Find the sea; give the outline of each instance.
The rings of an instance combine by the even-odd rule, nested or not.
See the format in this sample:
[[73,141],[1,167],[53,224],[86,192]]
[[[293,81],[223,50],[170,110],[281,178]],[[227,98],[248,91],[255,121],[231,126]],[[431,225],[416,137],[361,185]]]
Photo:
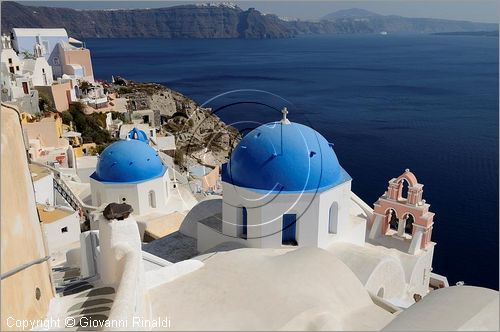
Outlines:
[[131,80],[161,83],[212,109],[225,121],[233,124],[244,133],[262,123],[281,119],[280,109],[287,106],[289,120],[310,125],[331,142],[342,166],[353,177],[352,190],[368,204],[372,204],[384,193],[391,178],[399,176],[406,168],[410,169],[424,186],[424,198],[435,214],[432,240],[436,242],[433,265],[434,272],[447,276],[451,285],[463,280],[467,284],[499,289],[499,58],[498,38],[482,36],[410,35],[363,35],[307,36],[290,39],[267,40],[219,39],[88,39],[84,42],[91,51],[95,78],[109,80],[115,74]]

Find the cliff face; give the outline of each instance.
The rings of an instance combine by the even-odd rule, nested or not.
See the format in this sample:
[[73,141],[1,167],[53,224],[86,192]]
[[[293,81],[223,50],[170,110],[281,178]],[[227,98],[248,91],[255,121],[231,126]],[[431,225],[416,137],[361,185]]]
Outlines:
[[58,27],[65,27],[70,35],[80,38],[123,38],[127,37],[192,38],[283,38],[295,36],[294,30],[286,26],[282,21],[271,15],[263,15],[258,11],[251,9],[244,11],[237,7],[217,6],[204,6],[188,5],[154,9],[116,10],[76,10],[64,8],[24,6],[14,2],[2,2],[2,32],[7,33],[12,27],[41,27],[45,28]]
[[272,14],[265,15],[254,9],[243,10],[237,7],[218,5],[187,5],[153,9],[115,10],[76,10],[65,8],[24,6],[17,2],[1,2],[1,28],[3,33],[8,33],[13,27],[38,28],[65,27],[70,35],[79,38],[128,38],[132,37],[155,38],[287,38],[302,34],[329,34],[374,33],[385,31],[392,33],[423,33],[485,31],[499,30],[497,24],[422,18],[409,18],[391,15],[385,16],[358,9],[345,10],[326,15],[322,20],[316,22],[304,21],[285,21]]
[[368,16],[364,13],[360,13],[360,17],[351,16],[328,15],[319,22],[314,22],[296,21],[288,22],[288,26],[300,34],[342,34],[365,33],[378,33],[384,31],[391,33],[431,33],[491,31],[498,30],[498,25],[487,23],[478,23],[474,22],[423,18],[410,18],[392,15],[388,16],[375,14]]

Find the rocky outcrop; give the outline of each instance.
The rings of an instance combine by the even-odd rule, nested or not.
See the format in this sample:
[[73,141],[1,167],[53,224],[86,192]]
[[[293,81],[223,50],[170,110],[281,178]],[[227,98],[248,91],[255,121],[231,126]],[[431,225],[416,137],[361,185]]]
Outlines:
[[132,100],[136,94],[140,99],[147,98],[147,106],[152,110],[159,113],[162,132],[173,134],[176,138],[176,155],[175,160],[182,169],[194,164],[203,164],[207,166],[216,166],[226,161],[230,153],[239,141],[240,137],[238,130],[225,124],[221,119],[212,113],[210,109],[201,107],[197,102],[181,94],[162,85],[154,83],[141,83],[130,81],[124,86],[115,86],[116,92]]

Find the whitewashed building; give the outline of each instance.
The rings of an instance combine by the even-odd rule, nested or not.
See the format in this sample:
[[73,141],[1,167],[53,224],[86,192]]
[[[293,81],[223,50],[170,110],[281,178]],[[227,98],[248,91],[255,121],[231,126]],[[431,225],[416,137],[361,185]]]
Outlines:
[[[258,248],[292,249],[296,247],[313,247],[325,249],[348,265],[371,293],[403,306],[411,304],[415,295],[424,296],[428,293],[431,280],[443,280],[442,285],[447,284],[446,278],[432,273],[432,259],[435,245],[429,238],[421,250],[408,250],[412,235],[393,237],[391,232],[383,236],[380,217],[374,224],[375,212],[351,191],[351,178],[341,166],[331,144],[320,134],[308,126],[287,121],[285,109],[282,121],[262,125],[246,135],[234,150],[228,163],[222,166],[223,199],[220,205],[214,204],[210,212],[203,212],[203,206],[193,208],[193,214],[205,213],[205,218],[196,218],[196,231],[187,234],[197,238],[197,248],[200,253],[233,243],[240,246]],[[193,217],[187,215],[185,229],[194,229],[187,226]],[[388,222],[384,221],[384,233],[388,227]],[[387,210],[391,202],[386,202]]]
[[33,86],[45,86],[52,85],[54,81],[53,78],[52,67],[48,63],[44,57],[35,57],[37,58],[25,59],[23,61],[23,72],[30,76]]
[[[326,139],[313,129],[297,123],[290,123],[285,116],[282,121],[262,125],[244,137],[233,152],[230,161],[222,167],[223,196],[221,230],[220,236],[198,236],[198,249],[206,249],[227,241],[237,241],[251,247],[311,246],[325,248],[333,241],[340,240],[362,245],[365,239],[366,223],[349,218],[349,208],[351,196],[351,177],[340,165],[331,145]],[[202,232],[207,231],[206,225],[201,224]]]
[[[38,99],[38,91],[33,89],[33,83],[31,75],[23,70],[24,63],[19,57],[13,48],[10,37],[5,35],[0,37],[2,46],[0,52],[1,100],[9,102],[20,107],[20,109],[32,114],[39,112]],[[30,67],[28,63],[28,68]]]
[[90,177],[93,206],[111,203],[126,203],[132,206],[136,215],[143,215],[148,213],[165,211],[167,207],[167,201],[169,194],[169,180],[167,168],[162,162],[157,152],[145,142],[139,139],[130,139],[117,141],[106,148],[99,157],[95,172]]

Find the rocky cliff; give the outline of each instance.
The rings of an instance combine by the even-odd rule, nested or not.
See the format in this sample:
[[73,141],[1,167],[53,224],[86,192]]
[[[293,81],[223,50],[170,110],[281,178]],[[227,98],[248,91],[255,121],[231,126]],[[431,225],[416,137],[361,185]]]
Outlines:
[[263,15],[258,11],[251,9],[245,11],[237,7],[220,5],[214,6],[186,5],[153,9],[115,10],[77,10],[65,8],[25,6],[15,2],[2,2],[2,32],[7,32],[14,27],[36,28],[65,27],[70,35],[80,38],[128,38],[132,37],[187,38],[284,38],[292,36],[296,33],[273,15]]
[[140,101],[144,103],[144,107],[150,109],[159,114],[161,130],[164,134],[169,133],[175,135],[177,152],[174,159],[181,168],[186,168],[190,165],[201,164],[208,166],[217,166],[226,161],[230,153],[239,141],[240,135],[237,129],[227,125],[209,109],[203,108],[193,100],[181,94],[162,85],[154,83],[141,83],[118,78],[115,82],[121,82],[108,87],[110,91],[117,92],[121,97],[125,97],[132,102],[136,103]]
[[220,5],[187,5],[150,9],[116,10],[77,10],[65,8],[25,6],[15,2],[6,1],[1,3],[1,29],[4,34],[14,27],[40,28],[65,27],[69,34],[78,38],[128,38],[133,37],[156,38],[288,38],[303,34],[326,34],[375,33],[386,31],[392,33],[433,33],[444,32],[489,31],[498,30],[498,25],[485,23],[421,18],[409,18],[392,15],[386,16],[359,9],[344,10],[326,15],[320,21],[282,20],[275,15],[262,13],[254,9],[243,10],[236,6]]

